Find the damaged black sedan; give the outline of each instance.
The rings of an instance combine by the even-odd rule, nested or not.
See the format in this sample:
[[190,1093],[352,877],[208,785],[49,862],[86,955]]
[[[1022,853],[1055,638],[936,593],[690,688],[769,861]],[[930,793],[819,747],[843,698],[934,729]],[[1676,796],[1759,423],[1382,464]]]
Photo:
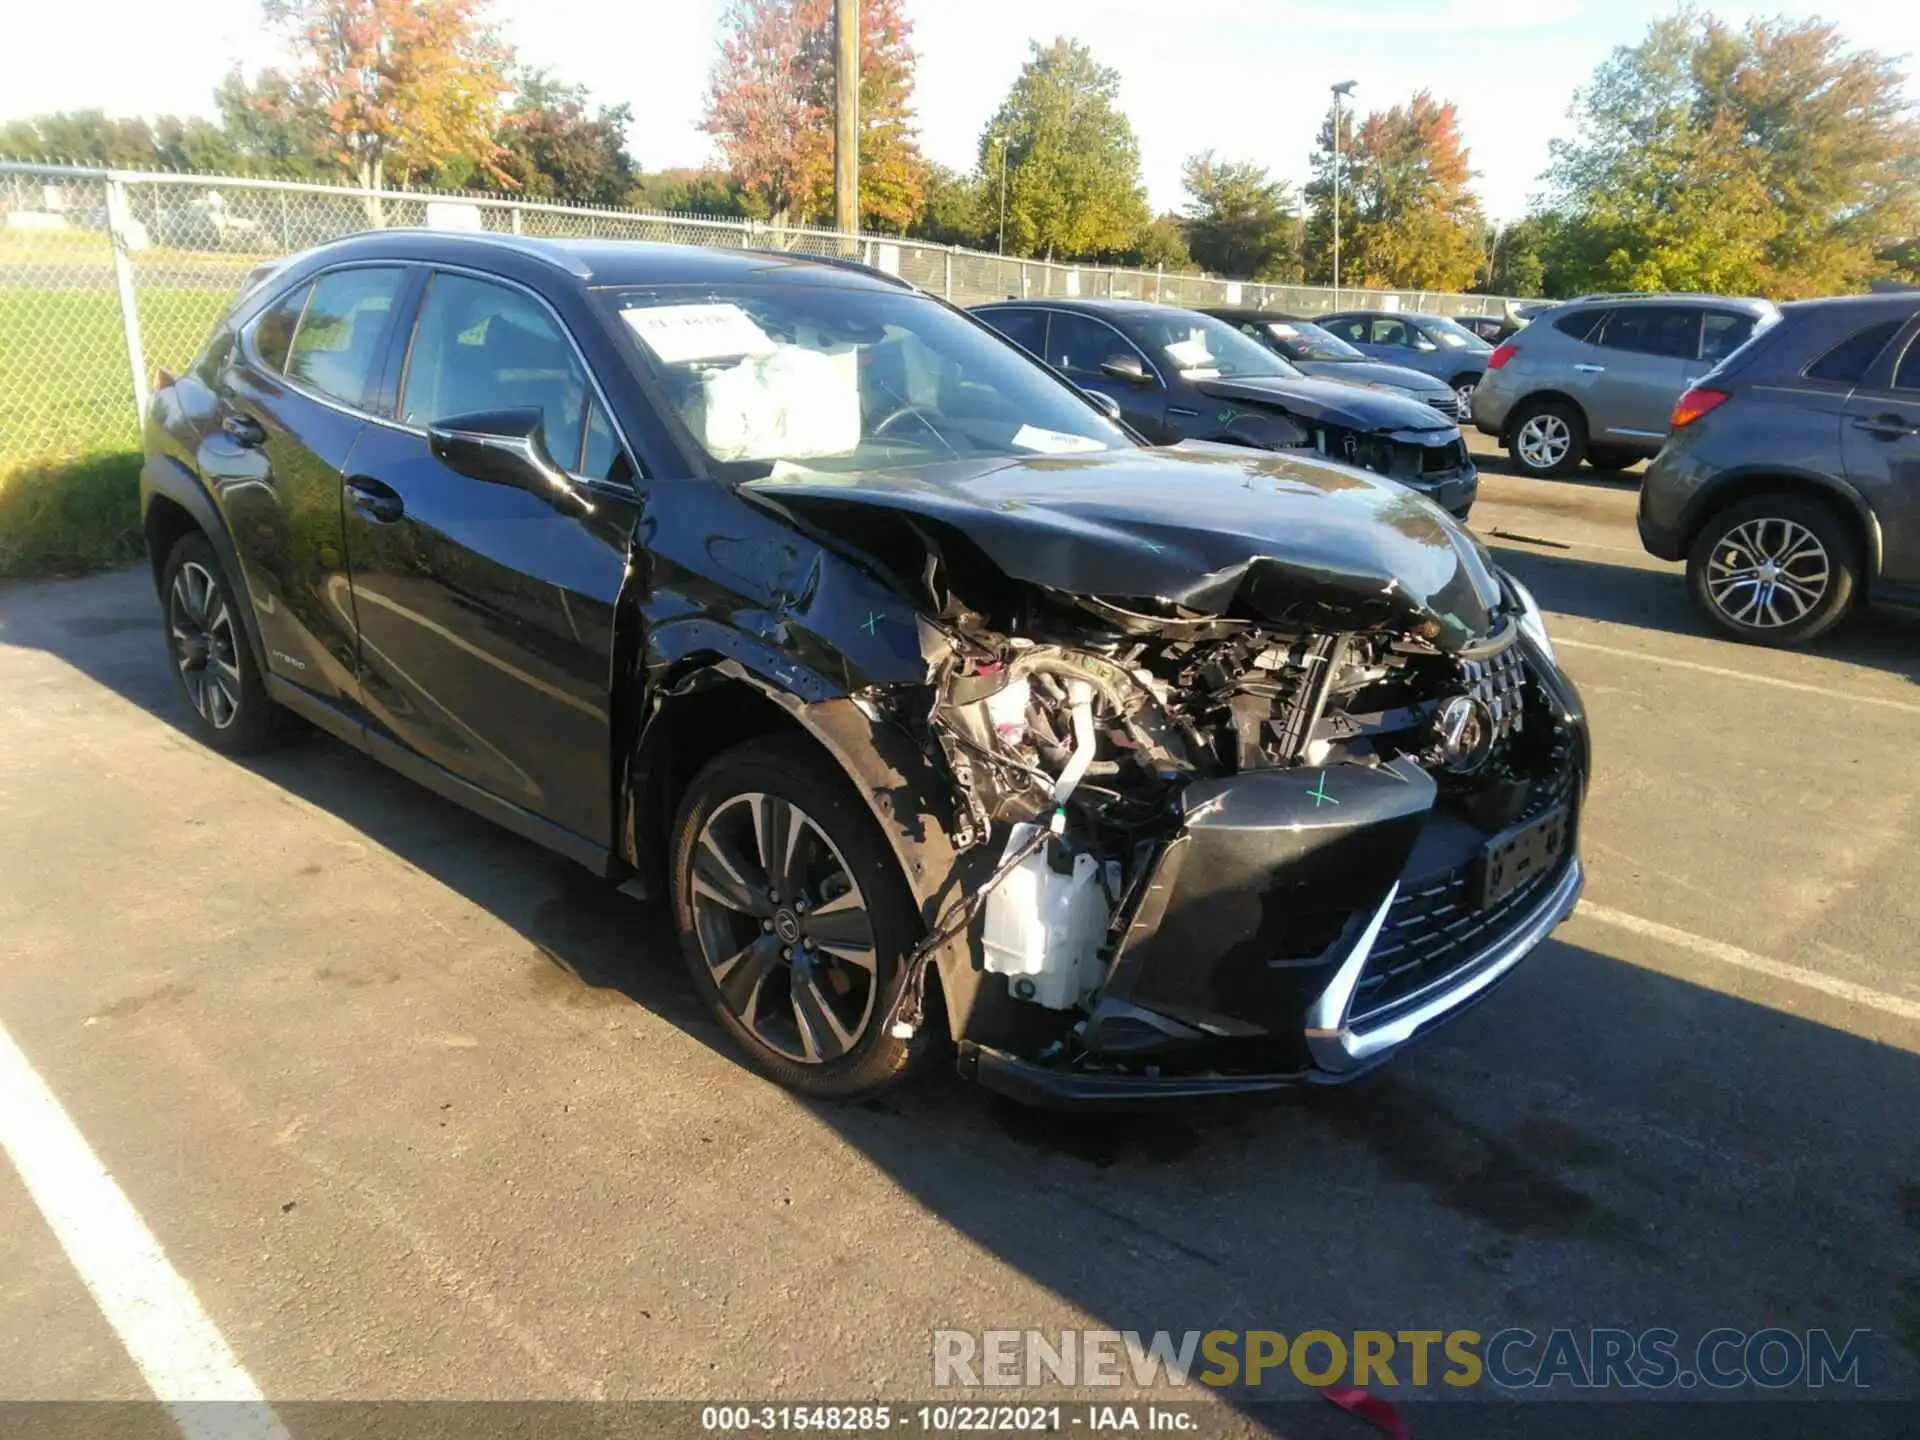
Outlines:
[[161,377],[146,424],[141,506],[171,660],[195,728],[223,752],[265,744],[298,716],[483,815],[669,904],[696,988],[759,1070],[816,1097],[866,1094],[946,1052],[987,1085],[1030,1100],[1068,1104],[1235,1092],[1355,1076],[1489,990],[1572,910],[1582,882],[1575,844],[1588,769],[1586,721],[1530,597],[1441,509],[1399,484],[1317,452],[1199,443],[1149,448],[1068,381],[952,307],[862,268],[751,252],[391,231],[319,248],[255,277],[186,375]]

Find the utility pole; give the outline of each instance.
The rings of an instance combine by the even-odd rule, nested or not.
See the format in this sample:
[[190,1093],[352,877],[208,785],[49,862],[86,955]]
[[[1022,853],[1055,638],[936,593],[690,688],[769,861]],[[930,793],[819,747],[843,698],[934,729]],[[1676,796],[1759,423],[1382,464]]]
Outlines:
[[1350,96],[1357,82],[1349,80],[1332,85],[1333,107],[1333,284],[1335,309],[1339,304],[1340,276],[1340,184],[1341,96]]
[[992,137],[999,143],[1000,152],[999,214],[997,251],[1004,256],[1007,196],[1008,137],[1002,133]]
[[836,228],[846,236],[858,235],[860,214],[858,196],[859,152],[860,0],[835,0],[835,180]]

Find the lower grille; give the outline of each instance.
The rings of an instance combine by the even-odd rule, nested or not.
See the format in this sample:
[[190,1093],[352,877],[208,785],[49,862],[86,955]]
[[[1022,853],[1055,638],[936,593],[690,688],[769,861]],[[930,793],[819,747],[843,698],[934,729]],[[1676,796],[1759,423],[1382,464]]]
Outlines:
[[1492,907],[1474,908],[1474,865],[1463,866],[1403,883],[1368,960],[1366,970],[1354,993],[1350,1014],[1354,1020],[1365,1019],[1421,991],[1489,948],[1500,936],[1520,922],[1561,875],[1568,861],[1533,878]]
[[1468,459],[1464,440],[1456,440],[1444,445],[1421,447],[1420,470],[1423,475],[1446,473],[1463,467]]
[[1430,396],[1426,402],[1434,409],[1448,419],[1459,421],[1465,418],[1465,409],[1456,394],[1449,392],[1446,396]]

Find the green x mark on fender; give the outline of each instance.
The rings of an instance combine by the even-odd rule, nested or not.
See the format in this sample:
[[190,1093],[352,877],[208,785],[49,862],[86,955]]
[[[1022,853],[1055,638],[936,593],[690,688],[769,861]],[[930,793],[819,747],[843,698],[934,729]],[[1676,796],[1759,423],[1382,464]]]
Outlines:
[[1325,793],[1326,774],[1323,770],[1318,779],[1318,783],[1315,789],[1309,792],[1309,797],[1314,800],[1316,809],[1323,803],[1338,806],[1341,802]]

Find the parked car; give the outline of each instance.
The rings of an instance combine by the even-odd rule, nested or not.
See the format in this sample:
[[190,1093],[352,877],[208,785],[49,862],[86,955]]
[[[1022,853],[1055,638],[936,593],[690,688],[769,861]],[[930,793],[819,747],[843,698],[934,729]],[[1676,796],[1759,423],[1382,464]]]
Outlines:
[[1321,326],[1375,360],[1422,371],[1443,381],[1459,395],[1463,414],[1471,414],[1472,393],[1483,373],[1493,347],[1458,323],[1445,317],[1404,312],[1356,310],[1319,317]]
[[1802,644],[1828,631],[1865,599],[1920,603],[1920,291],[1790,303],[1771,327],[1760,330],[1682,396],[1672,412],[1672,433],[1642,481],[1638,525],[1645,548],[1665,560],[1686,559],[1690,593],[1712,623],[1733,638],[1781,646]]
[[876,270],[776,253],[390,230],[290,258],[232,307],[189,372],[156,391],[146,423],[141,505],[171,660],[196,734],[227,753],[266,743],[295,715],[524,837],[667,898],[696,990],[753,1066],[813,1097],[865,1094],[906,1077],[951,1040],[965,1072],[1011,1095],[1068,1104],[1243,1091],[1355,1076],[1485,992],[1569,913],[1582,884],[1575,842],[1589,764],[1585,720],[1530,597],[1462,527],[1394,482],[1296,450],[1143,445],[1066,380],[964,314]]
[[1328,457],[1391,477],[1420,492],[1459,518],[1466,518],[1477,492],[1478,479],[1459,427],[1405,396],[1307,377],[1278,355],[1212,316],[1171,306],[1132,301],[1062,300],[995,303],[977,307],[973,313],[1082,387],[1113,400],[1127,424],[1156,445],[1194,439],[1274,449],[1306,446]]
[[1259,310],[1208,308],[1201,311],[1230,324],[1283,358],[1304,375],[1402,391],[1459,424],[1468,418],[1453,389],[1434,377],[1409,368],[1376,362],[1310,320]]
[[1724,297],[1632,294],[1582,297],[1545,311],[1492,353],[1473,401],[1472,418],[1478,430],[1498,437],[1522,473],[1552,478],[1572,473],[1583,460],[1599,470],[1620,470],[1654,454],[1664,441],[1675,402],[1687,387],[1780,315],[1770,301]]

